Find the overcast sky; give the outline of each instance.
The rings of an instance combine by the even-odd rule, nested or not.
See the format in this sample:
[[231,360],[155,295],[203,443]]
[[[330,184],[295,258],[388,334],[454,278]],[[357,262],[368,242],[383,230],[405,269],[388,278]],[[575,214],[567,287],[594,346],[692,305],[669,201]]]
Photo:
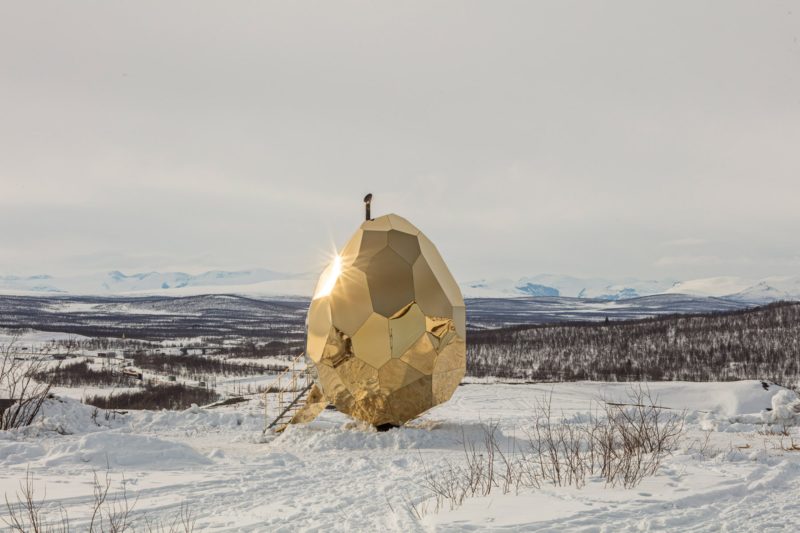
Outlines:
[[375,193],[374,214],[395,212],[411,220],[437,244],[459,280],[541,274],[682,279],[720,275],[758,276],[800,274],[800,2],[777,1],[409,2],[5,1],[0,4],[0,275],[71,274],[117,269],[126,271],[268,268],[293,272],[317,270],[333,245],[342,246],[361,221],[363,194]]

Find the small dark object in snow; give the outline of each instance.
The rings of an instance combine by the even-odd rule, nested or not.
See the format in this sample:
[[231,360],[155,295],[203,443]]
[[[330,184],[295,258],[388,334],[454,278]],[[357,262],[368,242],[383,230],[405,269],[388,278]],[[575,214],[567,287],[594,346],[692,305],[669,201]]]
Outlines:
[[233,405],[244,402],[248,401],[248,399],[243,397],[232,397],[204,406],[204,408],[211,408],[215,407]]
[[380,432],[385,432],[395,428],[399,426],[388,423],[384,424],[382,424],[375,426],[377,431]]
[[763,381],[761,382],[762,386],[764,389],[765,390],[769,390],[769,384],[767,382]]
[[16,400],[12,399],[0,398],[0,416],[2,416],[3,412],[10,407],[16,403]]

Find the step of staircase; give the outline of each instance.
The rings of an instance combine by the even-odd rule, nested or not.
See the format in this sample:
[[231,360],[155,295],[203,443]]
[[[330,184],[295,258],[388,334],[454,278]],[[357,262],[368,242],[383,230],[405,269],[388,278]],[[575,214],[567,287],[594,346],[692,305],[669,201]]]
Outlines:
[[281,432],[291,421],[293,416],[304,406],[309,392],[314,385],[314,381],[304,361],[305,354],[301,353],[292,361],[291,365],[270,384],[264,393],[265,411],[265,420],[264,433],[270,430]]

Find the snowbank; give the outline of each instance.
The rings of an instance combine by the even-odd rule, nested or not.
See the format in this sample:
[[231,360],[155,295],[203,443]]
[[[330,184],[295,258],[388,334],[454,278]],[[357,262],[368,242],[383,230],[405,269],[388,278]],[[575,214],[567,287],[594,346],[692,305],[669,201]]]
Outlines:
[[259,412],[234,411],[219,409],[203,409],[194,404],[191,408],[181,411],[143,411],[131,412],[130,426],[132,431],[145,432],[176,431],[184,432],[216,430],[220,431],[240,430],[251,431],[263,431],[264,423],[263,413]]
[[778,392],[772,399],[772,409],[769,413],[768,421],[773,424],[794,425],[800,424],[800,398],[797,393],[785,389]]
[[49,399],[44,402],[40,411],[30,427],[20,429],[15,431],[28,435],[53,433],[62,434],[81,434],[121,427],[126,424],[126,416],[117,412],[103,410],[80,402],[71,398],[57,397]]
[[443,425],[429,428],[405,427],[393,429],[385,432],[379,432],[370,426],[353,423],[345,423],[331,427],[323,422],[305,425],[289,426],[271,445],[289,450],[299,450],[315,452],[338,450],[386,450],[431,449],[460,449],[460,441],[466,433],[469,438],[474,433],[475,437],[482,436],[481,425],[474,424],[470,427],[453,424]]
[[41,459],[42,464],[47,467],[69,464],[89,463],[99,468],[107,467],[129,469],[178,469],[186,467],[211,464],[213,462],[185,444],[168,441],[154,437],[111,431],[101,433],[93,433],[74,440],[59,442]]

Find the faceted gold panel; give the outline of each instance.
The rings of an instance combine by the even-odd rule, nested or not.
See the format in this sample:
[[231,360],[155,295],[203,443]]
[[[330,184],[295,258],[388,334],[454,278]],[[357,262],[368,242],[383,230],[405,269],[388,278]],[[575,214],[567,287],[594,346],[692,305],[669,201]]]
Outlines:
[[417,236],[394,230],[388,232],[387,238],[389,246],[411,265],[413,265],[421,253],[419,243]]
[[393,359],[380,368],[378,374],[381,387],[389,393],[399,389],[422,377],[424,374],[398,359]]
[[351,268],[339,275],[334,285],[330,295],[332,322],[335,327],[352,336],[364,323],[372,313],[372,308],[366,274],[355,268]]
[[456,329],[456,333],[463,339],[466,339],[466,311],[464,306],[453,306],[453,321]]
[[441,317],[426,317],[426,330],[432,336],[431,341],[438,352],[450,342],[456,334],[456,331],[454,323],[452,319]]
[[464,353],[465,350],[464,341],[458,338],[456,338],[441,349],[435,359],[434,366],[434,373],[446,372],[454,370],[458,370],[464,367],[465,360]]
[[391,346],[389,328],[389,320],[379,314],[373,313],[356,333],[353,337],[353,349],[363,361],[377,369],[387,362],[391,359]]
[[435,401],[434,394],[433,380],[431,375],[426,375],[421,378],[409,384],[393,393],[389,398],[391,403],[392,413],[396,419],[403,420],[411,420],[434,405],[447,401],[453,393],[447,395],[442,392],[439,396],[439,400]]
[[366,230],[370,230],[383,232],[387,232],[392,229],[390,219],[391,215],[384,216],[369,220],[362,223],[361,229]]
[[389,214],[384,218],[388,219],[390,226],[394,229],[415,236],[419,235],[421,233],[418,229],[403,218],[393,214]]
[[387,246],[376,254],[370,261],[366,271],[372,304],[374,311],[388,318],[407,305],[414,301],[415,296],[411,266],[393,250]]
[[352,346],[352,340],[348,335],[332,326],[329,331],[329,335],[321,357],[319,362],[326,364],[335,368],[354,356]]
[[448,400],[464,375],[466,363],[466,327],[464,303],[459,288],[434,245],[412,224],[398,215],[388,215],[364,222],[321,278],[309,309],[307,352],[317,371],[318,383],[324,402],[330,402],[340,411],[375,425],[400,425],[438,404]]
[[358,256],[360,251],[361,243],[364,232],[363,230],[359,229],[347,244],[342,250],[339,255],[341,258],[343,267],[351,266]]
[[400,358],[401,361],[405,362],[414,368],[425,374],[429,375],[433,372],[436,355],[436,351],[427,334],[423,334]]
[[445,262],[431,241],[421,233],[419,236],[419,243],[422,254],[425,258],[431,269],[436,275],[437,279],[448,298],[452,306],[464,307],[464,301],[457,283],[452,275],[446,276],[440,275],[441,272],[448,272]]
[[425,258],[420,256],[414,264],[412,269],[415,295],[422,312],[429,316],[446,316],[452,313],[452,305],[446,295],[436,275]]
[[354,401],[352,396],[335,370],[331,367],[324,364],[316,365],[320,387],[326,400],[341,410],[347,412]]
[[370,261],[378,252],[386,248],[388,244],[388,238],[387,231],[362,231],[358,255],[353,261],[353,265],[364,272],[367,272]]
[[378,370],[360,359],[356,358],[352,358],[340,366],[335,369],[344,384],[353,397],[357,400],[361,400],[364,395],[369,396],[369,393],[379,392],[380,386],[378,375]]
[[327,297],[317,299],[313,300],[309,309],[307,321],[307,355],[315,362],[319,362],[328,339],[332,322],[330,304]]
[[418,306],[414,302],[396,314],[389,320],[389,327],[391,339],[391,353],[393,357],[401,357],[425,332],[426,324],[425,317]]
[[464,370],[453,370],[451,371],[432,374],[432,391],[434,404],[443,403],[449,399],[459,384],[464,375]]

